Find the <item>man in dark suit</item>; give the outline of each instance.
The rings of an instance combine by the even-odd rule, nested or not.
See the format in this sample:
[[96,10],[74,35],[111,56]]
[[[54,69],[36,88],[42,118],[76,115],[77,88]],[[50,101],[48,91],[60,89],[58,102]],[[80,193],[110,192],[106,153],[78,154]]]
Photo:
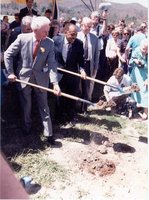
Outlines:
[[21,9],[19,14],[20,18],[21,21],[23,17],[28,15],[31,16],[35,15],[36,17],[38,15],[37,11],[36,11],[32,8],[33,4],[34,1],[32,0],[26,0],[26,4],[27,6],[25,8]]
[[17,27],[14,28],[11,32],[9,40],[9,45],[16,40],[18,35],[22,33],[27,33],[32,32],[31,25],[31,24],[33,17],[29,16],[26,16],[22,18],[21,25]]
[[11,22],[9,28],[12,30],[17,27],[20,26],[21,22],[20,21],[19,13],[15,13],[14,16],[15,20]]
[[[81,77],[85,79],[86,78],[86,74],[84,70],[84,62],[83,53],[84,55],[83,45],[82,41],[76,38],[77,36],[77,29],[76,25],[71,24],[67,24],[65,27],[65,34],[63,35],[56,36],[53,38],[55,46],[55,49],[56,59],[58,63],[58,66],[70,71],[78,73],[78,72],[81,73]],[[63,92],[76,96],[78,89],[79,91],[79,86],[80,78],[76,76],[68,74],[69,73],[63,73],[63,76],[61,73],[62,78],[60,81],[60,86]],[[60,97],[60,108],[67,114],[68,120],[72,120],[75,114],[75,101],[73,100],[67,99]]]
[[[58,84],[56,64],[54,52],[54,44],[52,40],[47,37],[49,30],[49,26],[50,20],[45,17],[38,17],[33,19],[31,26],[33,32],[31,33],[20,34],[17,38],[9,47],[4,54],[4,59],[6,68],[8,72],[8,79],[11,81],[15,81],[16,77],[26,82],[30,82],[45,87],[49,87],[49,77],[52,84],[53,82],[53,87],[55,94],[60,95],[60,89]],[[47,136],[49,144],[54,144],[53,134],[50,113],[47,100],[47,92],[37,88],[34,88],[26,84],[21,83],[20,88],[20,93],[22,106],[23,120],[23,131],[25,134],[29,134],[31,130],[31,105],[32,89],[36,96],[37,101],[39,108],[40,113],[42,120],[44,129],[43,133],[46,138]],[[18,53],[20,53],[20,61],[15,75],[13,65],[13,57]]]

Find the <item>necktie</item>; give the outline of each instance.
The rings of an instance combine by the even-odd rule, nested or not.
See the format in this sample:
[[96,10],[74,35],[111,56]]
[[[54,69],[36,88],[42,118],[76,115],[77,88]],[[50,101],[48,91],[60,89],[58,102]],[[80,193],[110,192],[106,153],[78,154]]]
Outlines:
[[38,40],[36,40],[35,43],[33,50],[33,58],[34,60],[37,55],[38,50],[40,45],[40,41]]
[[84,48],[84,59],[87,60],[88,58],[88,44],[87,35],[85,35],[85,39]]
[[[67,58],[68,58],[71,51],[72,44],[70,43],[68,43],[67,54]],[[66,58],[66,60],[67,60],[67,59]]]
[[28,9],[28,15],[31,16],[32,16],[32,9],[30,9],[32,8]]

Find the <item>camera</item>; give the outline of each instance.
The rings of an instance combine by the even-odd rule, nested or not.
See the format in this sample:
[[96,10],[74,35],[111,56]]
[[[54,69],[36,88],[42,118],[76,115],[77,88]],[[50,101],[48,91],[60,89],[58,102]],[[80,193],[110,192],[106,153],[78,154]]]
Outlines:
[[111,7],[111,3],[100,3],[99,6],[99,10],[102,11],[108,12],[108,11]]

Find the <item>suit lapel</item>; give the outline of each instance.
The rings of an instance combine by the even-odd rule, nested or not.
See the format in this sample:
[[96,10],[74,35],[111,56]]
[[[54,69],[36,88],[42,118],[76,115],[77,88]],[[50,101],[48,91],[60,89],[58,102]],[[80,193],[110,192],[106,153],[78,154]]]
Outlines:
[[31,51],[26,53],[29,54],[30,58],[30,59],[33,63],[33,36],[31,34],[30,38],[31,37],[29,40],[29,51]]
[[62,51],[63,53],[63,51],[64,37],[64,36],[60,38],[59,46],[56,48],[59,48],[58,52],[59,51],[60,58],[62,65],[65,65],[65,60],[64,62]]

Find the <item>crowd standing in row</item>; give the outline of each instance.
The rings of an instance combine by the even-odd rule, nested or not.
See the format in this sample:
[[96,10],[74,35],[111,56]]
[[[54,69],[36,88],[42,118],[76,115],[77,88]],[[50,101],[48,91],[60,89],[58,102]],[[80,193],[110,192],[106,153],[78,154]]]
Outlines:
[[[8,16],[4,16],[1,25],[1,38],[2,36],[1,52],[4,52],[4,66],[9,81],[13,81],[17,78],[24,81],[37,84],[42,86],[49,87],[49,80],[53,85],[55,94],[59,96],[55,97],[57,102],[56,116],[63,115],[70,121],[74,120],[76,115],[76,101],[61,96],[61,91],[76,96],[79,89],[82,98],[91,101],[93,96],[94,86],[94,81],[87,80],[86,76],[93,78],[98,78],[103,81],[106,81],[116,87],[105,86],[103,92],[107,101],[118,99],[114,97],[119,97],[125,101],[129,101],[127,97],[135,102],[140,115],[142,119],[148,119],[148,106],[147,102],[148,92],[148,49],[147,26],[146,22],[142,22],[136,29],[126,25],[124,20],[120,20],[118,25],[108,24],[108,14],[107,10],[103,11],[100,15],[98,11],[93,11],[90,16],[86,16],[79,20],[73,18],[70,20],[66,20],[62,17],[58,20],[53,20],[51,10],[47,9],[44,16],[38,16],[37,12],[32,8],[33,4],[33,0],[26,0],[27,6],[14,15],[15,21],[9,24],[8,20]],[[28,135],[31,130],[31,104],[32,90],[34,90],[38,103],[39,109],[43,124],[44,130],[44,136],[48,137],[49,143],[54,144],[52,126],[46,91],[24,84],[20,84],[16,86],[20,93],[23,117],[23,132]],[[124,94],[124,88],[132,85],[136,82],[141,90],[128,95]],[[81,78],[61,71],[57,71],[57,67],[71,71],[80,74]],[[87,111],[87,104],[82,102],[80,110],[86,117]],[[3,62],[2,55],[0,60]],[[118,91],[123,91],[119,93]]]

